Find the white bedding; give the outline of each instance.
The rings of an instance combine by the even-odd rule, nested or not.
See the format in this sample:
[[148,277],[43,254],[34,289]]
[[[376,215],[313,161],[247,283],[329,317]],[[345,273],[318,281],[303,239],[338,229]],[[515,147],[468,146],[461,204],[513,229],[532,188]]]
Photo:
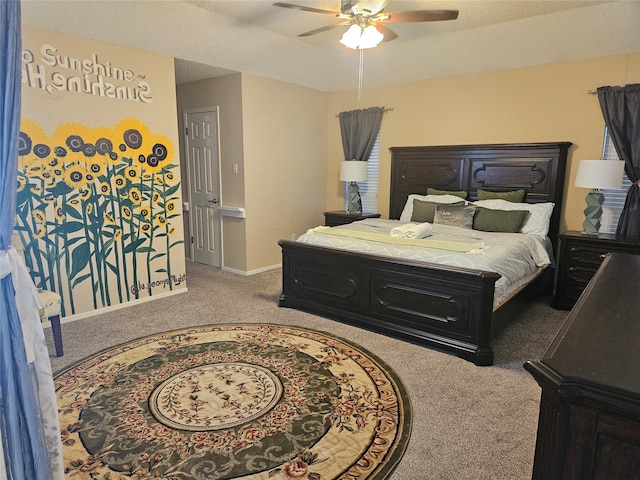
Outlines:
[[[300,236],[297,241],[330,248],[343,249],[363,253],[381,255],[461,267],[469,269],[492,271],[502,275],[495,285],[494,308],[510,297],[513,292],[533,278],[553,261],[551,244],[548,238],[520,233],[493,233],[443,225],[434,224],[431,238],[451,241],[483,243],[482,248],[463,253],[461,252],[387,243],[331,234],[323,234],[321,229],[313,229]],[[331,228],[384,234],[390,236],[391,229],[406,222],[398,220],[368,219]]]

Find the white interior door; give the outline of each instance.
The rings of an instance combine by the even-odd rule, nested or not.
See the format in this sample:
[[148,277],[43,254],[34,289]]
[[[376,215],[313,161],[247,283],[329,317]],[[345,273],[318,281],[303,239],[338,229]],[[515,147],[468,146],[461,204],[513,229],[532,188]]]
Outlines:
[[205,109],[189,110],[185,111],[186,143],[187,160],[189,169],[189,199],[190,225],[192,240],[191,249],[193,261],[221,268],[222,261],[221,240],[220,193],[219,144],[218,113],[217,106]]

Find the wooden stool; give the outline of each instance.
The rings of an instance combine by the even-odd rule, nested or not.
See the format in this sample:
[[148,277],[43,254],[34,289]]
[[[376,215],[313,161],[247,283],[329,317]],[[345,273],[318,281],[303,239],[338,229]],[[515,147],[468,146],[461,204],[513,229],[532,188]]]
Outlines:
[[59,357],[63,355],[63,346],[60,321],[61,307],[61,297],[57,293],[46,290],[38,289],[43,307],[43,308],[39,310],[40,319],[48,319],[51,325],[54,340],[56,355]]

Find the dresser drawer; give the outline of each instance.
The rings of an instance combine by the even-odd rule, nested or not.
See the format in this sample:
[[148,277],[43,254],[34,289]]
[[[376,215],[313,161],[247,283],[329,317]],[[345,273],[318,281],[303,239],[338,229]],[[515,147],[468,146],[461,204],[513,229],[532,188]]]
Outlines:
[[565,295],[577,300],[581,292],[587,285],[608,254],[600,249],[587,248],[580,246],[568,246],[562,273],[565,278]]
[[565,272],[566,279],[569,283],[567,284],[577,284],[585,287],[594,275],[598,268],[597,266],[593,265],[584,266],[577,264],[575,265],[567,265]]
[[570,308],[577,301],[581,294],[588,284],[600,265],[592,264],[585,264],[575,263],[572,265],[565,265],[563,270],[558,274],[562,276],[561,283],[562,287],[561,300],[565,308]]
[[609,250],[604,250],[600,248],[590,248],[583,246],[569,246],[567,250],[567,254],[566,258],[567,266],[579,266],[579,268],[587,270],[593,274],[599,268],[607,254],[609,253]]

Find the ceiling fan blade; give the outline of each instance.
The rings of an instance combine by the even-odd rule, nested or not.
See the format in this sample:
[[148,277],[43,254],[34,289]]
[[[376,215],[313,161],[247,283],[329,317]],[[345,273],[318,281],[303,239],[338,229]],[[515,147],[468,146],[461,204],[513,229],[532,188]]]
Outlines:
[[390,23],[415,22],[453,20],[457,18],[459,12],[456,10],[422,10],[418,11],[392,12],[381,12],[379,15],[384,18],[385,16],[389,19],[381,20]]
[[390,28],[381,23],[378,23],[375,25],[378,30],[384,35],[383,42],[388,42],[397,38],[398,38],[398,35]]
[[309,36],[329,30],[336,27],[345,26],[349,25],[353,22],[349,21],[344,21],[339,23],[325,26],[297,35],[298,37],[302,37]]
[[297,5],[288,3],[281,2],[273,3],[273,6],[283,7],[285,8],[296,9],[316,13],[335,15],[340,14],[341,12],[310,7]]

